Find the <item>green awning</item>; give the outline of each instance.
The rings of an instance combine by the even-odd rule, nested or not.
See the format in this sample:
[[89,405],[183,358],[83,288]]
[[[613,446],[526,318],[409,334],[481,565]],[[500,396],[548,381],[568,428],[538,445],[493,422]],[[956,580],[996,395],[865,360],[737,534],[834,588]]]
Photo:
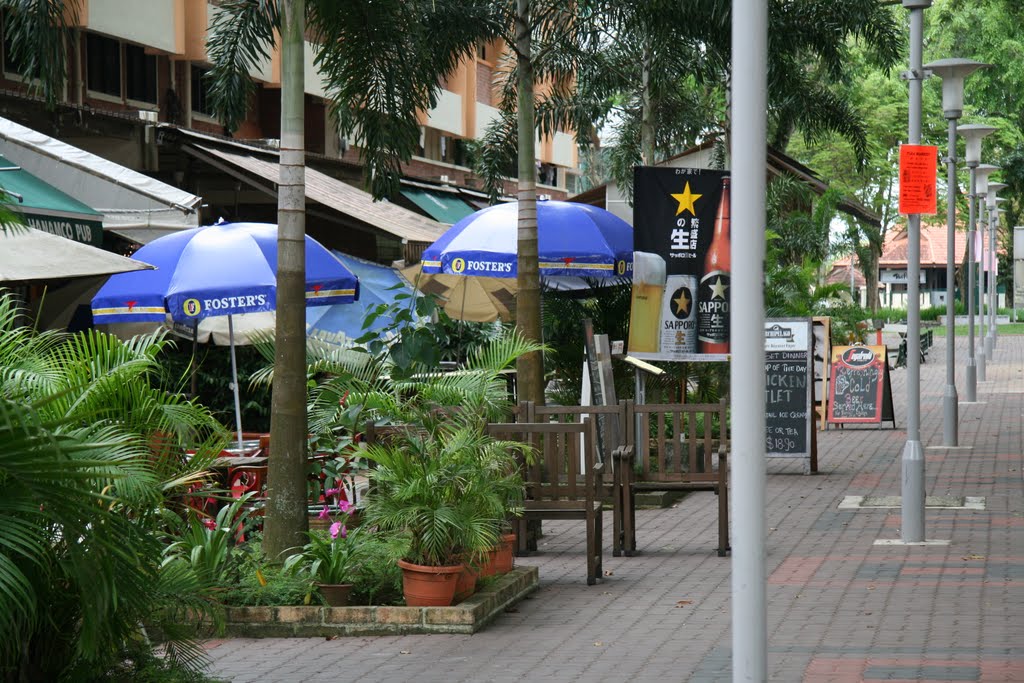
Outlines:
[[475,209],[456,196],[443,192],[438,192],[416,188],[402,188],[401,193],[431,217],[441,223],[452,224],[475,212]]
[[18,167],[0,155],[0,201],[9,210],[22,216],[26,224],[36,229],[82,243],[98,246],[103,242],[102,214]]

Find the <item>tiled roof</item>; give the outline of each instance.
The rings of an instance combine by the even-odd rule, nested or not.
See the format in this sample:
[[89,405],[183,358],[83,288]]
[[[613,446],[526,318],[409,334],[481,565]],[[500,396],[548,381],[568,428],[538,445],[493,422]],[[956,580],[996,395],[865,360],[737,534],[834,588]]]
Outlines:
[[[933,267],[944,267],[947,262],[947,226],[943,224],[926,224],[922,221],[921,229],[920,266]],[[906,226],[900,226],[887,232],[882,254],[879,261],[879,267],[892,268],[906,268],[908,244]],[[955,234],[954,252],[956,265],[962,264],[967,244],[967,233],[959,226]],[[846,267],[851,259],[846,256],[836,260],[833,267]]]

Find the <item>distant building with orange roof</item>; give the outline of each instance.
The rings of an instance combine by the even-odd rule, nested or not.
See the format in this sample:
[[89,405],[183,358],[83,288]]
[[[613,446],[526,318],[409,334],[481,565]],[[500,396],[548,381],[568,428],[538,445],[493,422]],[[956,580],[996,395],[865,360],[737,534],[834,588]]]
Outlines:
[[[920,248],[920,293],[922,306],[938,306],[945,304],[946,288],[946,270],[948,237],[945,223],[925,223],[922,216]],[[908,264],[907,260],[908,238],[906,226],[902,225],[888,231],[879,261],[879,288],[884,290],[881,302],[890,306],[906,306]],[[851,256],[845,256],[835,261],[825,280],[829,283],[849,283]],[[967,245],[967,233],[959,228],[955,233],[954,251],[955,257],[955,269],[959,270],[964,261]],[[854,287],[861,294],[865,284],[865,280],[859,267],[854,266]]]

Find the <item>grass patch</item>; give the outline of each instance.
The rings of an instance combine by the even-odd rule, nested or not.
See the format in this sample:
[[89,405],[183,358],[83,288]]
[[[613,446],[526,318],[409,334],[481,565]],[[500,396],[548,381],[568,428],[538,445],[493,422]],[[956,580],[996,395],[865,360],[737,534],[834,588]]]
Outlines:
[[[997,329],[999,335],[1024,335],[1024,322],[1000,324]],[[955,333],[956,337],[967,337],[968,333],[968,325],[955,325]],[[937,337],[946,335],[946,326],[933,327],[934,335]],[[981,326],[975,325],[975,335],[976,339],[981,336]]]

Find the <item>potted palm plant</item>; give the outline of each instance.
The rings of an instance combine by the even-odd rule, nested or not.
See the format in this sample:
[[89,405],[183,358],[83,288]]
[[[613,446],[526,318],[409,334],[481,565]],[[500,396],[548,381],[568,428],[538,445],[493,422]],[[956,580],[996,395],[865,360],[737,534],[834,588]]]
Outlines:
[[[486,433],[486,422],[508,418],[509,398],[501,371],[515,362],[516,357],[539,348],[510,331],[492,340],[472,354],[466,366],[458,372],[423,374],[391,384],[390,402],[378,399],[372,402],[379,419],[393,423],[389,438],[369,446],[363,454],[375,466],[370,470],[371,488],[365,514],[366,524],[408,534],[411,548],[401,563],[406,580],[408,604],[450,604],[462,565],[479,566],[488,550],[496,546],[507,515],[516,509],[514,501],[522,499],[522,482],[513,456],[521,444],[504,441]],[[414,573],[414,566],[429,567],[430,584],[445,587],[437,597],[425,598],[415,593],[423,588]]]
[[465,564],[478,564],[486,551],[497,543],[499,528],[505,514],[505,506],[486,456],[505,444],[458,420],[434,432],[412,427],[396,435],[386,443],[369,446],[366,455],[376,466],[371,472],[373,488],[366,507],[366,523],[384,530],[408,534],[410,541],[409,552],[398,562],[403,571],[407,605],[415,606],[452,604],[459,576]]

